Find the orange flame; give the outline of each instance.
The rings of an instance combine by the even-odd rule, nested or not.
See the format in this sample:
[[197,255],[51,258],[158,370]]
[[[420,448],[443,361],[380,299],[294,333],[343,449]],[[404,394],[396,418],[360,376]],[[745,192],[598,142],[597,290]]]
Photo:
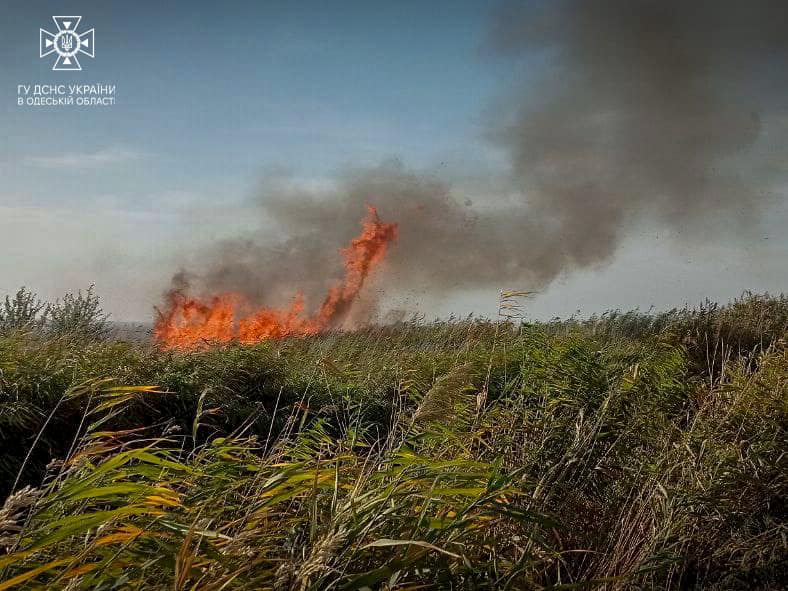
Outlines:
[[205,299],[193,298],[180,289],[168,293],[167,308],[160,316],[154,327],[154,338],[166,348],[191,349],[203,347],[212,342],[225,342],[233,340],[248,343],[291,335],[315,334],[333,326],[345,316],[361,290],[368,275],[384,259],[389,243],[397,238],[398,226],[381,222],[374,207],[368,206],[368,216],[364,219],[361,233],[351,241],[350,245],[340,251],[344,260],[345,277],[329,291],[319,309],[310,316],[303,316],[304,303],[302,294],[297,293],[291,305],[285,308],[253,308],[242,294],[233,292],[224,293]]

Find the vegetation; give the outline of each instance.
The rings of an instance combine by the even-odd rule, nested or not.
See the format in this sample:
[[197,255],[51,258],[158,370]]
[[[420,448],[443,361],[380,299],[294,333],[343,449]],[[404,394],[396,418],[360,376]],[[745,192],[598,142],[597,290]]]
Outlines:
[[729,305],[659,313],[612,313],[589,319],[532,323],[514,319],[402,324],[317,336],[176,352],[109,339],[106,320],[89,292],[48,307],[23,290],[0,313],[0,500],[0,589],[249,589],[780,589],[786,580],[788,464],[785,421],[788,414],[788,297],[746,295]]

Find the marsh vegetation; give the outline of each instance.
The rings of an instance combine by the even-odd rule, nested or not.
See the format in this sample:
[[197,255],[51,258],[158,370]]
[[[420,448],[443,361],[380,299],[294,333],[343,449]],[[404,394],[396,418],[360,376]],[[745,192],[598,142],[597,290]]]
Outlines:
[[22,291],[0,311],[0,450],[0,576],[0,589],[515,589],[780,589],[786,578],[788,459],[785,428],[788,405],[788,299],[747,294],[728,305],[654,313],[632,312],[550,322],[459,320],[432,323],[412,322],[245,345],[226,344],[185,352],[113,339],[93,292],[73,295],[50,307]]

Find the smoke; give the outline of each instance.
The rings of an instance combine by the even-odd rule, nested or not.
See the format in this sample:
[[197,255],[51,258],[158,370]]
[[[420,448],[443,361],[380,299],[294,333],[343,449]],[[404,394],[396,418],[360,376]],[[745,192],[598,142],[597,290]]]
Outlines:
[[[554,221],[567,256],[581,264],[607,261],[634,219],[646,215],[670,226],[686,230],[717,219],[734,220],[740,230],[757,222],[768,181],[755,164],[753,148],[762,126],[759,112],[771,110],[770,97],[786,97],[788,38],[782,25],[788,16],[788,4],[771,2],[642,0],[562,0],[506,7],[499,14],[491,36],[495,48],[506,55],[538,55],[546,59],[545,74],[536,91],[527,88],[511,122],[494,130],[494,138],[509,149],[514,173],[528,194],[530,215]],[[784,132],[779,148],[786,148]]]
[[[191,279],[208,291],[238,291],[255,301],[278,304],[299,288],[312,306],[341,272],[337,248],[353,236],[367,204],[377,207],[382,220],[399,223],[400,236],[383,269],[387,280],[401,288],[427,288],[433,291],[516,284],[529,289],[542,288],[562,273],[609,262],[624,237],[640,222],[656,223],[684,233],[724,240],[721,229],[733,226],[739,234],[756,227],[782,170],[769,164],[786,153],[786,130],[778,102],[788,91],[788,4],[773,2],[683,2],[672,0],[555,0],[504,5],[497,11],[490,32],[490,44],[497,59],[507,60],[523,87],[491,116],[487,138],[506,152],[511,167],[502,183],[510,189],[504,194],[482,196],[483,207],[474,207],[454,196],[449,185],[434,174],[410,171],[394,160],[373,168],[344,172],[327,191],[304,190],[280,180],[264,185],[259,201],[261,220],[276,231],[275,238],[256,236],[225,242],[213,250],[204,268]],[[375,297],[365,297],[365,311],[373,312]],[[768,136],[766,154],[756,140]]]

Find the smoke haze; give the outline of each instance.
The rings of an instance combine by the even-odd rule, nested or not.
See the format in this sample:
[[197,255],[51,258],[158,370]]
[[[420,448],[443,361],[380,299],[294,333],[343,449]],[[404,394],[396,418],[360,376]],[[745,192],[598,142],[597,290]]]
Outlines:
[[[515,80],[529,80],[489,118],[487,140],[505,151],[511,169],[496,186],[507,186],[506,194],[474,197],[473,205],[454,196],[451,187],[435,174],[411,171],[396,161],[342,173],[330,190],[307,190],[276,180],[265,183],[258,198],[261,232],[217,244],[203,259],[203,265],[175,278],[197,292],[239,291],[255,302],[278,305],[300,289],[312,307],[342,271],[338,249],[356,233],[367,204],[377,207],[382,220],[399,224],[399,238],[381,271],[387,284],[406,288],[453,291],[493,285],[542,289],[559,275],[610,261],[633,226],[645,220],[688,234],[726,240],[716,229],[733,226],[740,236],[756,229],[785,169],[771,164],[786,154],[788,134],[775,98],[784,98],[788,89],[788,4],[772,2],[690,2],[638,0],[557,0],[503,5],[495,14],[488,38],[493,58],[509,62]],[[376,302],[366,299],[364,314],[373,314]]]

